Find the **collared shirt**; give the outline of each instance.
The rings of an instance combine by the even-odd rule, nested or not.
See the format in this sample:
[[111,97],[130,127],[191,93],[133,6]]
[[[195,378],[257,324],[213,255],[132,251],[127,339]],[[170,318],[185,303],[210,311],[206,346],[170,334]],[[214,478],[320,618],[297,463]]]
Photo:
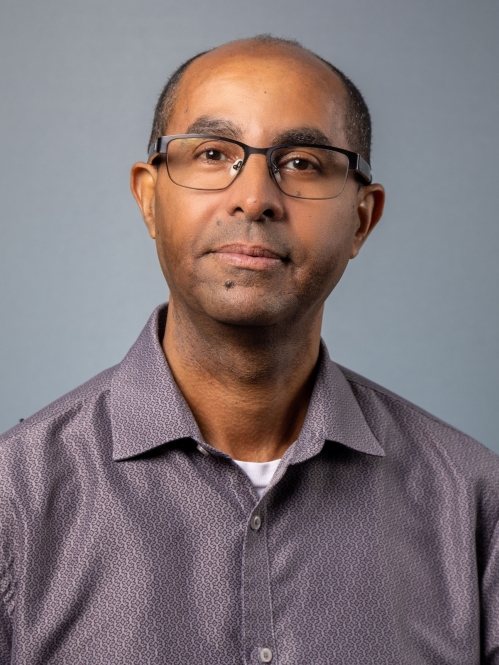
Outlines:
[[6,433],[0,440],[0,665],[220,665],[270,663],[277,665],[464,665],[499,664],[499,458],[480,444],[386,390],[331,362],[323,345],[318,374],[303,428],[295,445],[287,451],[261,500],[244,472],[227,456],[206,444],[170,372],[160,345],[167,310],[159,307],[124,360]]

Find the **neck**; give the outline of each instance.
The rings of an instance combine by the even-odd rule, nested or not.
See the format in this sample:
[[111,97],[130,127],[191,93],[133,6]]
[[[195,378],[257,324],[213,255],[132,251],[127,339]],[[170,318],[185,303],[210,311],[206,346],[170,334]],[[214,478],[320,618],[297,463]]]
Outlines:
[[319,351],[322,308],[311,319],[281,326],[249,328],[224,324],[212,320],[200,322],[197,317],[171,300],[162,347],[173,375],[196,420],[204,440],[213,447],[239,460],[264,462],[280,458],[298,436],[304,421],[314,384]]

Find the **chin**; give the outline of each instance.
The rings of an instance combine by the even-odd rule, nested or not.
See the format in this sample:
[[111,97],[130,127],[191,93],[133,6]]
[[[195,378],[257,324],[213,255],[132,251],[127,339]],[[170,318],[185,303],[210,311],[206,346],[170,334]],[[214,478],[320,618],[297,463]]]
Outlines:
[[203,309],[210,317],[219,322],[228,325],[236,326],[265,327],[278,325],[293,316],[294,312],[290,312],[290,302],[281,294],[270,295],[254,293],[249,295],[246,289],[239,288],[239,294],[236,287],[229,289],[224,289],[224,293],[218,294],[212,293],[208,301],[204,305]]

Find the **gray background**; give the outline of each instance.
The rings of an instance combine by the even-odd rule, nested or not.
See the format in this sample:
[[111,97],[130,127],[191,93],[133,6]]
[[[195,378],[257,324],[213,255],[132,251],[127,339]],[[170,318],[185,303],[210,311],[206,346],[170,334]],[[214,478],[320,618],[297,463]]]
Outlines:
[[374,175],[386,186],[388,199],[384,218],[328,302],[323,333],[334,359],[383,384],[499,451],[498,256],[499,245],[498,126],[499,2],[495,1],[426,0],[229,0],[174,2],[167,0],[29,0],[2,0],[0,15],[0,169],[1,233],[0,256],[0,427],[2,431],[123,357],[156,304],[168,298],[154,250],[127,185],[131,163],[144,158],[155,99],[168,75],[182,61],[196,52],[235,38],[265,32],[298,39],[346,71],[366,95],[374,119]]

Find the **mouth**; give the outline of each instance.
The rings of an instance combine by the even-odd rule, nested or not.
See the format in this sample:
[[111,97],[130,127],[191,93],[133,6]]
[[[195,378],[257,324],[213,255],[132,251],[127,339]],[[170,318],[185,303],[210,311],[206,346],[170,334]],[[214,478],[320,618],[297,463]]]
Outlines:
[[216,259],[240,268],[257,270],[272,268],[282,264],[286,260],[285,257],[265,246],[242,244],[237,243],[225,245],[216,249],[211,252]]

